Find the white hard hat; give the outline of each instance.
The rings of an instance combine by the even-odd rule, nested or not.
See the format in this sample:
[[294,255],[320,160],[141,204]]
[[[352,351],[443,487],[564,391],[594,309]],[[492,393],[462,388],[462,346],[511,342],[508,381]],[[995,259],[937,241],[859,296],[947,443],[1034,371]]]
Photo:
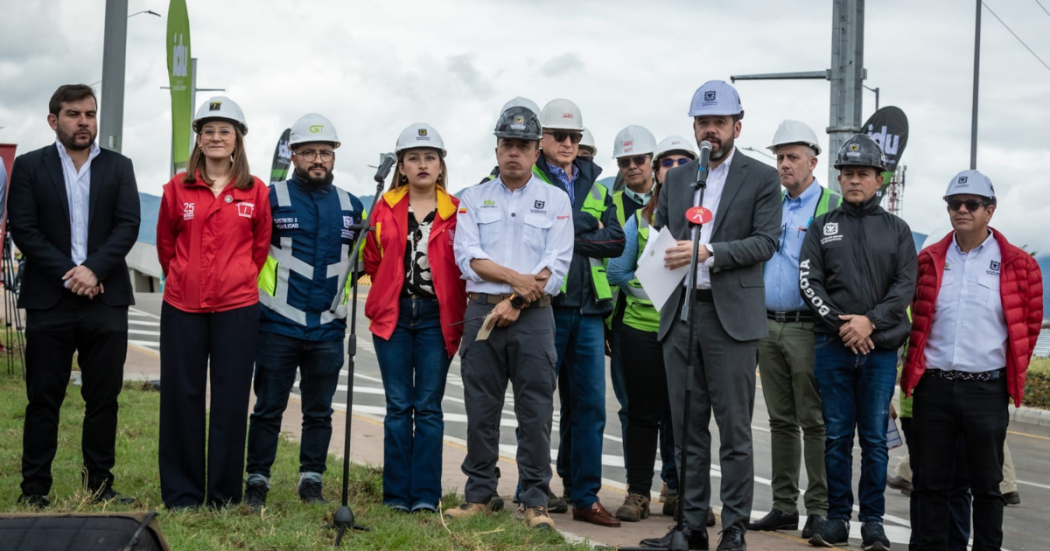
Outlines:
[[630,125],[619,132],[616,137],[614,143],[614,158],[618,158],[636,155],[653,154],[656,149],[656,143],[655,138],[649,130],[641,126],[635,125]]
[[317,142],[328,142],[332,144],[333,148],[339,148],[341,145],[334,126],[328,119],[321,115],[315,113],[311,113],[304,116],[297,120],[291,128],[290,136],[289,147],[293,147],[299,144]]
[[728,83],[720,80],[713,80],[705,83],[695,92],[690,105],[689,117],[706,116],[723,116],[738,115],[742,118],[744,113],[738,93],[735,88]]
[[538,116],[541,114],[541,110],[537,104],[531,100],[521,97],[515,97],[509,101],[501,108],[500,113],[501,114],[509,108],[518,106],[527,108]]
[[543,109],[540,116],[541,120],[541,125],[544,130],[565,130],[582,132],[584,128],[582,119],[582,115],[579,109],[572,101],[565,99],[556,99],[549,102]]
[[698,156],[693,141],[688,140],[680,136],[674,135],[666,138],[657,145],[654,156],[654,160],[672,152],[681,152],[683,155],[688,156],[695,160]]
[[199,134],[202,123],[211,119],[216,119],[225,120],[236,124],[245,136],[248,132],[248,127],[242,111],[238,104],[224,96],[215,96],[202,103],[197,112],[196,116],[192,122],[192,129]]
[[590,131],[585,127],[582,132],[582,137],[579,145],[582,149],[584,147],[588,148],[595,154],[597,153],[597,149],[594,138]]
[[944,196],[945,199],[953,195],[962,194],[970,194],[990,198],[995,198],[995,193],[994,188],[990,180],[984,175],[976,170],[966,170],[957,174],[950,183]]
[[819,156],[821,150],[816,133],[807,125],[801,122],[792,120],[786,120],[781,123],[776,132],[772,144],[766,148],[775,154],[777,147],[784,145],[795,144],[807,145],[814,149]]
[[425,123],[414,123],[404,130],[399,136],[396,143],[395,152],[399,153],[405,150],[417,148],[430,148],[439,150],[443,158],[447,153],[441,136],[434,128]]

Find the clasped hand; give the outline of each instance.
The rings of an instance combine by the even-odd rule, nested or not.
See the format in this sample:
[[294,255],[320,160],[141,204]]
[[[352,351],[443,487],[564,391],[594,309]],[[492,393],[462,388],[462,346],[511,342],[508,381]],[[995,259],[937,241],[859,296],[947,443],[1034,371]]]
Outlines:
[[83,265],[79,265],[68,271],[62,278],[64,282],[68,282],[67,288],[72,292],[78,295],[85,296],[92,299],[99,294],[104,292],[104,288],[92,270]]

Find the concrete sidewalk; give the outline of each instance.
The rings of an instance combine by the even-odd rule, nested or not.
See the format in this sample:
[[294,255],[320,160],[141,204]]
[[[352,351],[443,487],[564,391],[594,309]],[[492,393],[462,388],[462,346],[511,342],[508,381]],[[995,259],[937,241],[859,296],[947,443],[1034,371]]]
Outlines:
[[[625,546],[637,546],[641,539],[664,535],[674,522],[672,517],[659,514],[660,504],[654,503],[654,514],[648,519],[638,523],[623,523],[622,528],[605,528],[572,520],[571,514],[552,514],[558,528],[570,541],[581,542],[586,540],[595,545],[614,547]],[[364,464],[381,465],[383,460],[383,420],[366,415],[352,414],[351,418],[351,460]],[[460,470],[467,451],[464,442],[446,437],[443,455],[442,484],[446,491],[462,492],[466,479]],[[749,532],[746,537],[749,551],[760,551],[813,549],[799,537],[799,532],[781,533],[763,533]],[[159,357],[151,351],[129,345],[127,361],[125,365],[125,378],[136,380],[159,379]],[[500,456],[499,465],[502,475],[498,490],[504,497],[508,507],[514,506],[509,498],[514,492],[517,482],[515,458]],[[300,433],[302,421],[300,403],[293,394],[282,423],[282,430],[296,439]],[[344,411],[337,411],[333,418],[333,435],[328,452],[342,458],[347,417]],[[604,506],[614,511],[622,502],[626,494],[623,489],[603,486],[599,496]],[[717,547],[719,526],[709,528],[710,549]],[[551,484],[560,491],[560,482],[556,480]],[[330,488],[328,499],[335,499]]]

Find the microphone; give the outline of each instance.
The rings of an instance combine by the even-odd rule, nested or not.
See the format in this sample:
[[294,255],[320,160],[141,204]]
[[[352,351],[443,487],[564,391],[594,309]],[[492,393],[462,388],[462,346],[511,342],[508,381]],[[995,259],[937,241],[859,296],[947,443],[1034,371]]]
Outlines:
[[708,169],[712,147],[712,145],[709,141],[705,140],[700,143],[698,175],[695,187],[700,188],[705,188],[708,174]]
[[382,162],[378,168],[374,178],[376,182],[382,184],[388,176],[392,168],[396,164],[397,159],[395,155],[391,153],[387,153],[383,158]]

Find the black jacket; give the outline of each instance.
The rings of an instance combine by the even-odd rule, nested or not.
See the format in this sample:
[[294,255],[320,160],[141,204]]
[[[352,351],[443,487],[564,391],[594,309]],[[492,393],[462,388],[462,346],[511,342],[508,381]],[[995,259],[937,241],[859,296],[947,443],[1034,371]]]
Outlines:
[[[611,299],[598,300],[593,286],[589,258],[603,259],[620,257],[624,248],[624,232],[617,218],[610,189],[605,198],[605,210],[601,218],[602,229],[598,225],[598,219],[581,209],[587,196],[599,177],[601,168],[588,159],[578,158],[573,163],[580,172],[574,186],[575,203],[573,207],[573,217],[575,236],[573,257],[567,277],[566,293],[561,294],[554,299],[554,305],[560,307],[580,308],[582,314],[609,314],[613,307]],[[555,185],[561,186],[551,172],[545,157],[541,154],[535,165]]]
[[838,315],[861,314],[869,318],[876,326],[870,340],[880,349],[897,349],[907,341],[911,324],[906,312],[914,294],[917,277],[917,256],[910,228],[903,220],[879,207],[879,197],[874,198],[858,205],[843,201],[839,208],[817,217],[809,228],[800,253],[800,289],[803,299],[819,319],[813,331],[836,335],[843,324]]
[[[48,309],[54,307],[64,293],[71,293],[63,285],[63,275],[75,267],[71,254],[71,236],[70,213],[61,160],[56,145],[52,145],[18,156],[13,168],[8,203],[10,227],[13,240],[26,259],[18,306],[27,309]],[[137,240],[140,221],[140,203],[131,159],[103,148],[91,165],[87,256],[83,265],[91,269],[104,285],[104,292],[96,298],[111,306],[126,306],[135,303],[125,258]]]

